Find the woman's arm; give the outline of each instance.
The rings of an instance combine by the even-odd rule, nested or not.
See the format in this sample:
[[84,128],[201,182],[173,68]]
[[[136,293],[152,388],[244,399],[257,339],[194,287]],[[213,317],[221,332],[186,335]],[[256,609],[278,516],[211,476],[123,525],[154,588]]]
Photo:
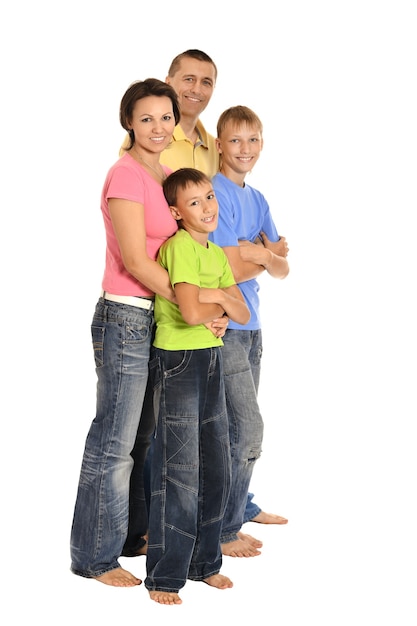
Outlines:
[[168,272],[158,263],[148,256],[146,248],[146,236],[143,205],[132,201],[113,198],[108,201],[110,215],[115,233],[119,246],[123,263],[127,271],[150,290],[162,296],[171,301],[175,301],[174,293],[169,280]]

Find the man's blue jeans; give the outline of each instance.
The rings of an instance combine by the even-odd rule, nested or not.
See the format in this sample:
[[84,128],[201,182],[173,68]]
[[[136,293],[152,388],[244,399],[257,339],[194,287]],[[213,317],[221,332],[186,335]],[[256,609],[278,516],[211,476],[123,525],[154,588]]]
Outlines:
[[253,494],[247,494],[255,463],[261,453],[263,434],[263,421],[258,404],[257,395],[259,386],[262,349],[262,335],[261,330],[249,331],[228,329],[223,338],[224,345],[222,349],[227,410],[229,422],[232,469],[232,478],[231,489],[222,529],[221,542],[225,543],[236,540],[243,523],[249,520],[245,517],[245,509],[250,503]]
[[[153,312],[138,308],[107,301],[100,298],[97,304],[91,328],[97,377],[97,399],[96,416],[91,425],[86,441],[80,476],[71,535],[71,569],[75,574],[87,577],[97,577],[120,566],[118,562],[128,531],[129,497],[129,481],[133,463],[131,452],[139,429],[143,439],[143,464],[154,425],[153,415],[140,417],[147,382],[150,348],[153,337]],[[147,512],[144,497],[143,518],[139,526],[143,527],[143,535],[147,532]]]
[[220,538],[223,517],[230,489],[230,451],[222,363],[222,347],[182,351],[165,351],[154,348],[150,367],[155,366],[155,406],[158,419],[151,460],[151,496],[147,558],[147,576],[145,583],[146,589],[178,592],[188,579],[201,581],[219,572],[222,561]]

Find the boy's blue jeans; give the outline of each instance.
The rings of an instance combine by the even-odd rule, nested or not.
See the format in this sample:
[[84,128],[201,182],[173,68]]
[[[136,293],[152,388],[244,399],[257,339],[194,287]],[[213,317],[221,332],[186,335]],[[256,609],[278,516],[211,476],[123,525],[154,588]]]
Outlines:
[[[97,378],[97,401],[96,416],[91,425],[86,441],[80,476],[71,535],[71,570],[76,574],[86,577],[97,577],[120,566],[118,562],[127,535],[129,507],[129,482],[133,461],[130,454],[139,430],[143,441],[143,466],[154,424],[153,414],[140,416],[147,382],[150,348],[153,337],[153,312],[138,308],[107,301],[100,298],[97,304],[91,327]],[[144,494],[143,505],[137,525],[146,535],[148,523]]]
[[154,376],[155,402],[157,424],[151,459],[151,495],[147,557],[147,574],[145,585],[148,590],[179,591],[188,579],[201,581],[219,572],[222,561],[220,538],[223,517],[230,489],[230,451],[222,363],[222,347],[182,351],[165,351],[154,348],[151,369],[155,368]]
[[243,523],[254,517],[261,509],[251,511],[251,517],[244,516],[246,507],[257,507],[251,501],[253,494],[247,494],[255,463],[261,453],[264,426],[257,399],[259,385],[262,350],[262,335],[261,330],[249,331],[228,329],[223,338],[224,345],[222,349],[227,409],[229,422],[232,471],[231,489],[223,523],[221,542],[226,543],[237,539],[237,533],[241,528]]

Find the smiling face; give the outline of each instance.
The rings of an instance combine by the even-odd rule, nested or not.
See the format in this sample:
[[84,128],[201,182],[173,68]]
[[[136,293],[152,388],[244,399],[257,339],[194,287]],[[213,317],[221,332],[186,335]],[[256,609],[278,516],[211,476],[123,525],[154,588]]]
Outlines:
[[198,118],[207,106],[213,94],[215,83],[215,67],[209,62],[202,61],[189,57],[182,58],[178,69],[173,76],[168,76],[165,81],[172,86],[178,96],[181,116]]
[[167,147],[171,140],[175,125],[175,121],[171,99],[166,96],[148,96],[137,101],[134,106],[132,118],[130,127],[134,130],[136,147],[144,151],[155,153],[159,153]]
[[221,157],[221,171],[226,176],[238,184],[242,184],[247,173],[252,170],[258,159],[263,146],[263,142],[261,130],[255,125],[249,124],[245,122],[235,122],[230,120],[223,129],[220,137],[216,140],[216,144]]
[[189,232],[194,239],[203,245],[207,242],[208,234],[216,229],[218,221],[218,204],[211,182],[204,181],[197,184],[193,182],[189,182],[185,188],[179,188],[177,192],[177,198],[176,205],[170,207],[174,219],[182,221],[182,227]]

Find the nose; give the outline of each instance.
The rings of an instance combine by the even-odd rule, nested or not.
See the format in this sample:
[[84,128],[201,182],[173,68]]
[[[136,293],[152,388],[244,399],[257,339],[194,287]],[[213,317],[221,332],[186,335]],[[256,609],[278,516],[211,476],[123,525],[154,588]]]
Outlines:
[[212,206],[210,203],[207,199],[203,199],[202,201],[202,205],[203,213],[211,212]]
[[163,123],[161,120],[155,119],[154,121],[153,128],[153,132],[157,133],[163,129]]
[[191,92],[199,96],[204,93],[204,85],[203,83],[196,80],[191,86],[190,89]]

